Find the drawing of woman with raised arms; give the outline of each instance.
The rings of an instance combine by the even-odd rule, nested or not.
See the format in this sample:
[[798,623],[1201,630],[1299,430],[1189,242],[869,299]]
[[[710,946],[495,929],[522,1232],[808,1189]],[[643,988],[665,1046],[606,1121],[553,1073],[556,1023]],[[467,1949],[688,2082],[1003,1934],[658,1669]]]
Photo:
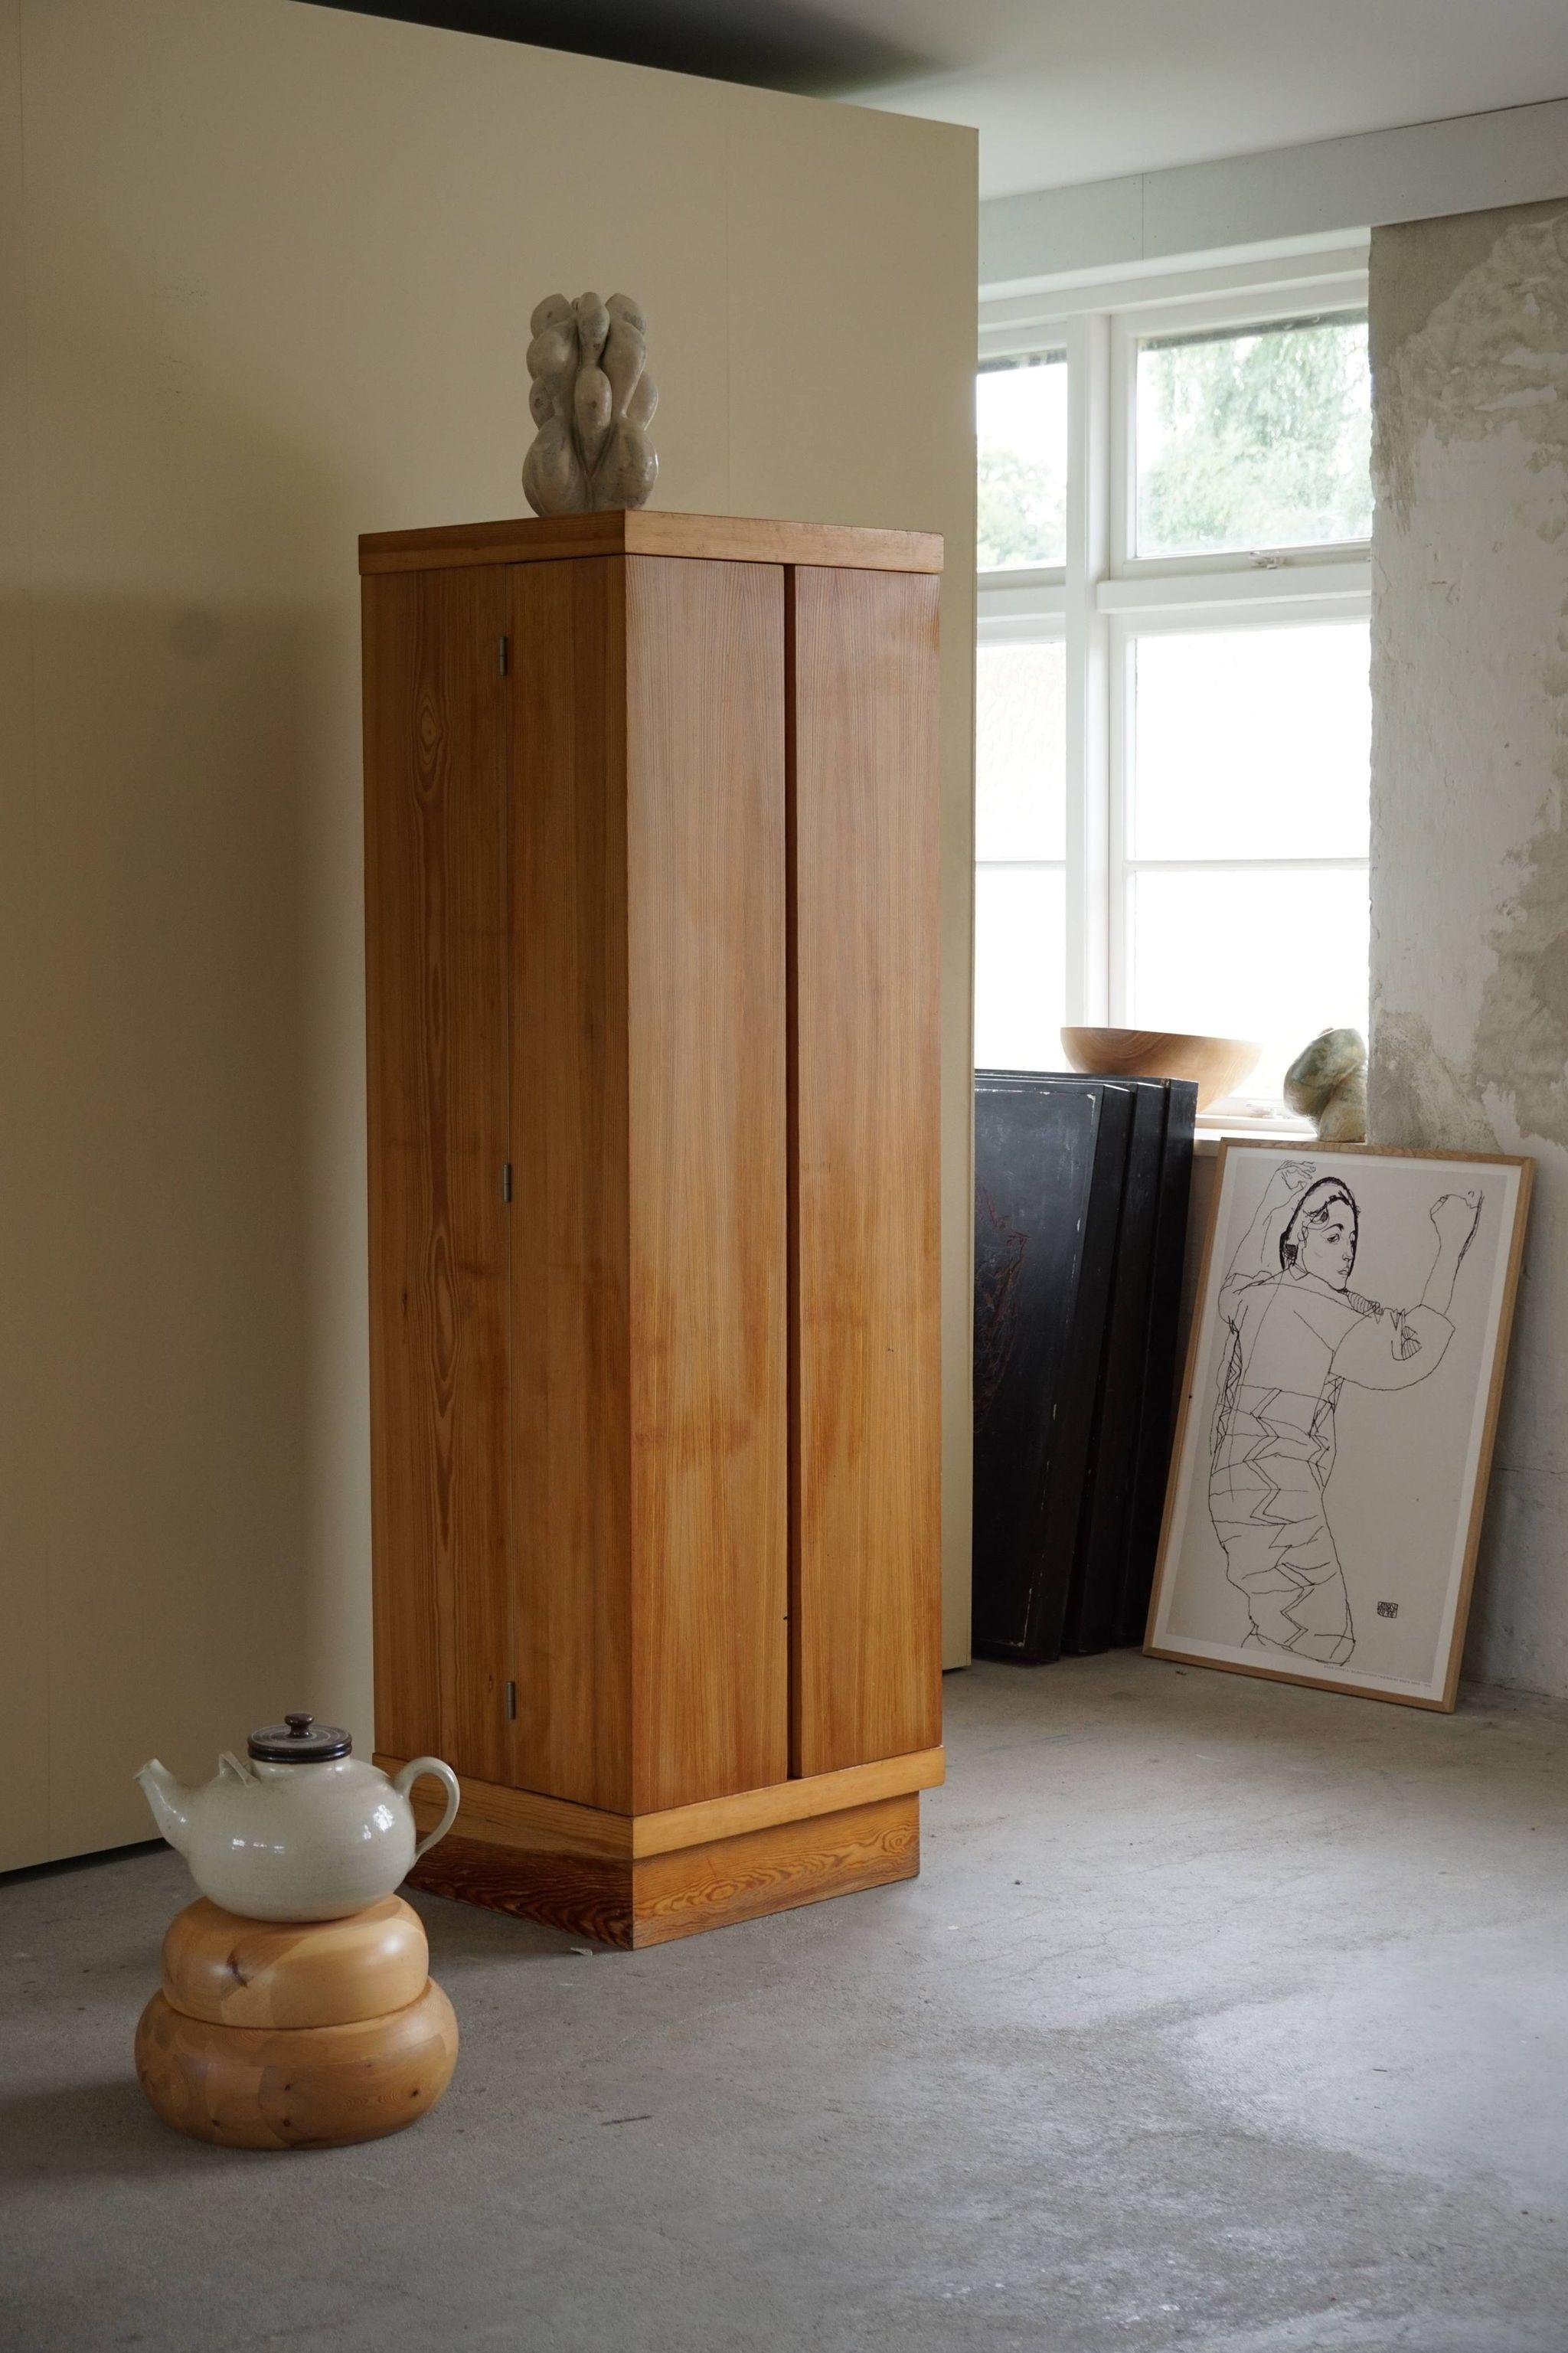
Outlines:
[[1314,1163],[1287,1163],[1276,1172],[1219,1292],[1219,1312],[1225,1330],[1211,1451],[1210,1510],[1226,1556],[1228,1580],[1246,1595],[1251,1624],[1242,1647],[1291,1653],[1320,1664],[1340,1665],[1351,1656],[1354,1636],[1345,1582],[1325,1512],[1325,1492],[1334,1462],[1335,1411],[1343,1384],[1386,1391],[1412,1388],[1436,1368],[1454,1334],[1448,1315],[1458,1270],[1476,1228],[1479,1194],[1444,1194],[1430,1209],[1437,1251],[1418,1305],[1388,1310],[1348,1288],[1358,1244],[1359,1209],[1349,1187],[1336,1176],[1315,1180]]

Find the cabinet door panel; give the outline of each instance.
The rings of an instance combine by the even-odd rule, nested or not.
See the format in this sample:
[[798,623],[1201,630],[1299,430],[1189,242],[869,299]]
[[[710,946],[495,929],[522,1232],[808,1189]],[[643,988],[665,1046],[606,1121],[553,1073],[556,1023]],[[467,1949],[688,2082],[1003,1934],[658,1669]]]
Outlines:
[[364,582],[367,967],[372,1468],[377,1746],[404,1757],[434,1750],[479,1778],[503,1774],[508,1745],[503,1694],[510,1653],[507,1462],[507,1219],[500,1177],[507,1149],[505,767],[505,693],[497,656],[506,622],[505,581],[498,572],[480,568],[374,578]]
[[784,577],[778,565],[632,557],[627,573],[627,843],[635,1801],[639,1810],[672,1807],[787,1778],[787,1246]]
[[513,1504],[516,1536],[518,1707],[511,1776],[515,1785],[617,1812],[631,1810],[631,1526],[627,1308],[626,927],[625,589],[621,560],[605,557],[523,564],[510,573],[514,628],[513,910]]
[[940,1541],[938,863],[935,577],[801,567],[792,574],[792,761],[795,1429],[792,1451],[792,1771],[810,1775],[931,1746],[940,1738]]

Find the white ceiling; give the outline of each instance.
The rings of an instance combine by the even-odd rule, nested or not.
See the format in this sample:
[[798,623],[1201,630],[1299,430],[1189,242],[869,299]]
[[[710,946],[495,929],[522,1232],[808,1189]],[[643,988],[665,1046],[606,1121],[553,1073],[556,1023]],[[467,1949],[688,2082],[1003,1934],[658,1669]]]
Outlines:
[[340,6],[971,124],[979,128],[982,195],[995,195],[1212,161],[1352,133],[1568,97],[1568,0],[323,0]]
[[933,61],[930,69],[850,94],[858,102],[979,127],[983,196],[1105,178],[1352,133],[1568,96],[1568,0],[836,0],[809,13],[889,40]]

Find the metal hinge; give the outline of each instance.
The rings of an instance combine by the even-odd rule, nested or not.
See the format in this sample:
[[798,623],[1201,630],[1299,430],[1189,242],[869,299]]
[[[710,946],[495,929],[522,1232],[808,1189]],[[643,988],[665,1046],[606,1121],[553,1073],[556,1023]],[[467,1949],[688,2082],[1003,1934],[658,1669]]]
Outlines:
[[515,1721],[517,1715],[517,1685],[515,1680],[508,1680],[504,1687],[506,1717],[508,1721]]
[[504,634],[498,640],[498,664],[499,675],[505,677],[508,673],[509,639]]
[[510,1204],[513,1198],[513,1180],[512,1163],[503,1163],[501,1185],[501,1191],[503,1202]]

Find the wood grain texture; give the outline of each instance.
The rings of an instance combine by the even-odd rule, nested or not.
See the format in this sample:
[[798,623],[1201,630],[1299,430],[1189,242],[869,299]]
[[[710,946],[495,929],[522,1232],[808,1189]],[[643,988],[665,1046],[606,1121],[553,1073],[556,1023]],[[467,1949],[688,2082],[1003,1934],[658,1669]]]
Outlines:
[[1198,1112],[1239,1089],[1258,1061],[1262,1048],[1256,1042],[1202,1034],[1154,1032],[1124,1029],[1068,1026],[1059,1031],[1063,1050],[1073,1071],[1101,1076],[1174,1078],[1196,1082]]
[[778,1824],[795,1822],[941,1785],[945,1777],[945,1753],[939,1746],[808,1778],[788,1779],[773,1786],[706,1802],[633,1818],[632,1850],[637,1859],[707,1843]]
[[911,1791],[799,1821],[789,1820],[719,1840],[623,1860],[450,1836],[410,1873],[410,1883],[432,1893],[528,1917],[623,1948],[638,1948],[915,1875],[919,1868],[919,1795]]
[[516,1244],[512,1259],[513,1467],[519,1704],[509,1778],[586,1805],[623,1813],[780,1778],[784,1768],[784,1490],[783,724],[782,579],[774,570],[737,565],[590,560],[523,566],[512,574],[515,659],[513,1094]]
[[317,1923],[271,1923],[239,1917],[204,1897],[176,1915],[163,1939],[163,1994],[172,2009],[194,2019],[247,2028],[312,2028],[353,2022],[404,2009],[422,1994],[429,1972],[424,1926],[412,1907],[394,1894],[346,1918]]
[[[775,1788],[934,1750],[939,1735],[935,577],[914,570],[797,568],[745,561],[711,520],[662,519],[664,554],[561,555],[605,520],[579,517],[584,533],[537,537],[515,563],[499,526],[478,535],[487,560],[366,580],[377,1551],[378,1748],[395,1760],[423,1746],[454,1757],[467,1785],[459,1828],[414,1880],[510,1904],[501,1851],[524,1852],[555,1913],[631,1900],[612,1872],[640,1836],[645,1860],[910,1794],[922,1772],[777,1808]],[[510,639],[510,695],[494,657]]]
[[919,1874],[919,1798],[911,1793],[800,1822],[785,1822],[712,1843],[640,1859],[634,1866],[634,1947],[640,1948]]
[[596,1807],[629,1811],[631,1800],[631,1498],[627,1144],[625,579],[620,563],[593,560],[528,565],[504,575],[510,604],[514,671],[511,1039],[515,1246],[511,1271],[512,1398],[511,1432],[518,1710],[506,1766],[483,1777]]
[[635,557],[626,561],[626,809],[633,1622],[633,1812],[657,1810],[779,1780],[787,1776],[787,1433],[784,586],[775,566]]
[[437,1752],[463,1770],[500,1777],[509,1757],[502,1695],[510,1651],[507,1453],[507,1226],[500,1177],[507,1149],[506,695],[497,657],[508,606],[503,575],[461,571],[370,581],[363,586],[372,1478],[376,1711],[379,1743],[402,1753]]
[[[632,1817],[560,1799],[540,1792],[482,1782],[470,1777],[463,1782],[460,1809],[453,1830],[479,1840],[494,1839],[611,1857],[627,1857],[632,1852]],[[435,1828],[440,1818],[442,1800],[424,1793],[416,1784],[410,1798],[421,1835]],[[375,1763],[390,1775],[399,1769],[401,1760],[377,1753]]]
[[[456,1831],[476,1841],[611,1858],[639,1857],[704,1843],[777,1823],[789,1822],[941,1785],[945,1776],[944,1751],[934,1747],[805,1779],[792,1778],[728,1797],[637,1816],[617,1815],[568,1803],[534,1792],[466,1780]],[[415,1788],[412,1801],[421,1833],[436,1827],[442,1801]],[[395,1774],[404,1760],[378,1754],[374,1761],[384,1771]]]
[[682,514],[644,510],[550,518],[524,518],[363,535],[359,542],[361,575],[553,561],[580,556],[637,554],[784,565],[797,564],[918,573],[941,573],[943,543],[936,534],[860,527]]
[[574,1854],[557,1848],[469,1838],[453,1832],[413,1868],[407,1883],[427,1893],[532,1919],[572,1934],[586,1935],[611,1946],[629,1947],[633,1940],[632,1861],[596,1854]]
[[937,583],[932,578],[804,568],[791,575],[791,807],[794,954],[791,1089],[795,1134],[794,1298],[796,1430],[792,1452],[792,1770],[805,1776],[936,1745],[940,1737],[939,965],[936,687]]
[[458,2055],[458,2026],[448,2000],[433,1979],[413,2003],[386,2016],[314,2029],[270,2030],[220,2024],[180,2014],[157,1992],[143,2011],[134,2042],[137,2073],[147,2098],[165,2123],[195,2137],[227,2147],[272,2149],[339,2146],[377,2138],[404,2128],[434,2106],[447,2088]]

